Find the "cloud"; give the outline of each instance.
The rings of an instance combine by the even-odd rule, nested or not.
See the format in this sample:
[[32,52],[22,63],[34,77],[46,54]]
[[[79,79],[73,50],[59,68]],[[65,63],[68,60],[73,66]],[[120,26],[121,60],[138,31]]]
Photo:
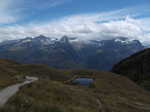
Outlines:
[[137,39],[144,43],[146,43],[150,42],[150,25],[149,23],[150,19],[149,17],[141,18],[137,18],[140,16],[147,13],[142,13],[142,11],[147,12],[143,9],[140,13],[140,11],[136,12],[135,8],[129,8],[125,9],[122,9],[113,11],[97,13],[79,14],[65,17],[55,20],[45,22],[41,23],[35,23],[23,25],[8,26],[0,27],[0,40],[13,39],[15,39],[27,37],[32,37],[37,36],[41,34],[45,35],[49,37],[60,37],[64,35],[72,36],[74,37],[78,37],[82,40],[97,39],[106,39],[115,38],[119,36],[127,37],[131,39]]

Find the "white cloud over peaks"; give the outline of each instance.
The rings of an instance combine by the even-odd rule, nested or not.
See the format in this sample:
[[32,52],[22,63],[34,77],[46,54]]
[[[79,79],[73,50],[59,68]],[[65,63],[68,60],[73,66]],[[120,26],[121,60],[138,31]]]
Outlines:
[[127,37],[131,39],[137,39],[144,43],[149,42],[150,42],[150,23],[149,25],[150,18],[134,19],[135,18],[140,15],[141,15],[139,10],[137,14],[136,11],[131,11],[130,12],[131,8],[126,8],[128,9],[122,9],[114,11],[98,13],[82,14],[75,15],[71,16],[69,16],[55,20],[43,23],[35,23],[24,25],[20,25],[10,26],[0,27],[0,40],[13,39],[20,38],[37,36],[41,34],[51,37],[60,37],[64,35],[73,36],[79,37],[82,40],[95,39],[93,38],[101,39],[105,39],[114,38],[120,36]]
[[[1,27],[0,30],[0,40],[9,39],[23,38],[27,36],[36,36],[42,34],[51,37],[60,37],[64,35],[80,37],[81,40],[94,39],[94,38],[101,39],[105,39],[114,38],[119,36],[128,37],[131,39],[137,39],[143,42],[148,41],[146,40],[150,41],[147,27],[149,27],[143,24],[142,20],[135,19],[128,17],[124,18],[126,19],[116,20],[111,20],[106,22],[98,23],[99,19],[93,18],[95,17],[85,18],[85,17],[81,15],[79,16],[73,16],[64,18],[59,20],[41,24],[32,24],[24,26],[19,26],[21,25],[15,26],[11,26]],[[146,19],[145,22],[146,24]]]

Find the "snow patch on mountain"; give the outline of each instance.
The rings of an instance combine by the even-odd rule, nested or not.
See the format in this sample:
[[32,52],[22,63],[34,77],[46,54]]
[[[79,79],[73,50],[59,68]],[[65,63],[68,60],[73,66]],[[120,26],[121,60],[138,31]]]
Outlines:
[[119,42],[123,44],[130,44],[133,40],[126,39],[124,40],[118,38],[114,40],[116,41],[114,42]]

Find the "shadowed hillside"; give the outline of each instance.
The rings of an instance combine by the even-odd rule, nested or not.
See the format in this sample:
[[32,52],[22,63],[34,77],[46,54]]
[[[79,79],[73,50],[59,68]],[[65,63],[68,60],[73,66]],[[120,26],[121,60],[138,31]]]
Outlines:
[[146,49],[133,55],[123,60],[119,63],[114,66],[112,70],[112,72],[114,72],[120,74],[121,74],[128,77],[139,84],[143,87],[149,90],[150,90],[150,49]]

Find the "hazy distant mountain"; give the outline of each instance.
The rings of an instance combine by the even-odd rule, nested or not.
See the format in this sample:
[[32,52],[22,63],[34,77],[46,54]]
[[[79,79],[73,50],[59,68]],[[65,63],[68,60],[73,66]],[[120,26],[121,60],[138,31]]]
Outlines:
[[105,69],[111,69],[112,66],[119,61],[126,57],[127,57],[132,54],[138,51],[143,49],[144,48],[140,42],[136,40],[133,40],[131,41],[126,38],[117,37],[119,38],[115,39],[107,40],[97,41],[93,40],[88,46],[84,48],[84,49],[86,53],[84,54],[88,54],[86,58],[87,58],[86,61],[88,68]]
[[129,56],[134,53],[143,49],[144,48],[141,43],[137,40],[128,40],[127,38],[123,37],[119,37],[115,39],[107,40],[99,40],[81,41],[77,39],[79,38],[72,38],[65,36],[64,36],[60,39],[53,38],[49,38],[42,35],[39,36],[34,38],[32,38],[28,37],[23,39],[17,40],[7,41],[0,43],[0,58],[6,58],[15,60],[22,63],[45,64],[58,68],[82,68],[103,69],[111,69],[112,65]]

